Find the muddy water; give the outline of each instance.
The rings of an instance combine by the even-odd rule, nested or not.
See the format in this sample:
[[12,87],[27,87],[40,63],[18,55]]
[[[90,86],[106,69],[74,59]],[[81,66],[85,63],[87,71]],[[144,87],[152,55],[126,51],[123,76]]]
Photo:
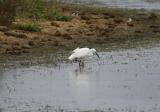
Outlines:
[[[99,60],[90,61],[86,62],[85,68],[83,70],[79,70],[77,63],[60,63],[55,66],[51,64],[49,66],[48,64],[44,65],[28,66],[5,69],[0,71],[0,112],[43,112],[76,111],[82,111],[86,110],[93,111],[120,112],[160,112],[160,47],[152,47],[154,48],[142,49],[135,49],[122,51],[102,52],[100,53],[101,59]],[[46,57],[41,59],[46,60]]]

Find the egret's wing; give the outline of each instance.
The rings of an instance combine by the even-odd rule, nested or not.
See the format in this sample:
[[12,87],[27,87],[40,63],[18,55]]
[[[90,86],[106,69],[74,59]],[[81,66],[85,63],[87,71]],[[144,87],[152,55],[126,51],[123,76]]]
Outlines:
[[85,58],[89,56],[91,56],[92,53],[90,53],[90,49],[88,48],[76,48],[75,51],[74,49],[72,54],[69,58],[70,60],[74,60],[76,58],[80,59],[81,58]]
[[77,52],[80,48],[79,47],[77,48],[71,52],[73,52],[73,53]]
[[75,58],[75,57],[74,53],[67,58],[70,60],[74,60]]
[[75,53],[74,53],[77,58],[83,58],[87,57],[90,51],[90,49],[88,48],[80,48],[76,50]]

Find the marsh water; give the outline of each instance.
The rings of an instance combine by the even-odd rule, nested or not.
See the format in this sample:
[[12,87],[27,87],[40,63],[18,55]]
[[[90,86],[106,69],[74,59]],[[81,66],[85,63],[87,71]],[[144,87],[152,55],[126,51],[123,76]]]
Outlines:
[[92,5],[96,5],[106,7],[113,7],[128,8],[132,8],[143,9],[141,8],[146,9],[160,9],[160,0],[60,0],[63,1],[73,3],[88,4]]
[[137,8],[140,9],[138,8],[151,9],[160,9],[160,0],[102,0],[105,4],[107,6],[116,7],[131,8]]
[[[55,53],[53,49],[51,52],[44,53],[39,56],[32,54],[27,54],[20,56],[10,56],[6,58],[5,56],[1,57],[0,55],[0,112],[82,112],[80,111],[88,112],[92,111],[97,112],[160,112],[160,44],[155,46],[151,46],[147,48],[122,49],[113,50],[104,52],[99,52],[101,58],[97,59],[96,57],[89,61],[85,62],[85,66],[84,69],[79,69],[78,64],[74,62],[68,62],[67,58],[70,54],[68,51]],[[115,7],[136,8],[159,9],[160,3],[159,1],[139,0],[104,0],[99,4],[106,6]]]
[[[12,66],[8,68],[7,66],[0,70],[0,112],[61,112],[65,111],[66,112],[71,111],[75,112],[84,111],[90,111],[123,112],[160,112],[160,48],[158,45],[153,47],[145,48],[138,48],[125,50],[121,50],[105,52],[99,52],[101,57],[99,61],[96,57],[89,61],[85,62],[85,68],[80,70],[77,63],[70,63],[65,59],[71,53],[65,53],[60,57],[63,59],[58,59],[59,56],[57,56],[57,60],[64,60],[55,64],[49,63],[48,60],[56,60],[54,52],[48,54],[44,56],[38,58],[43,63],[34,65],[30,64],[25,65],[26,62],[25,57],[22,61],[15,60],[15,57],[11,57],[7,64],[11,64]],[[22,66],[18,66],[18,62],[20,62]],[[33,57],[33,60],[33,64],[35,60]],[[4,67],[6,63],[5,61]]]

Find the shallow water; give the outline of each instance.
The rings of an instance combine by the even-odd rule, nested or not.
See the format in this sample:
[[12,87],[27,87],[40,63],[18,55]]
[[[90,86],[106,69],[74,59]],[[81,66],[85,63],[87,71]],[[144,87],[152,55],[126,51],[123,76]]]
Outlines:
[[102,0],[105,4],[105,6],[117,7],[128,8],[135,8],[142,9],[140,8],[149,9],[160,9],[160,1],[158,0]]
[[65,2],[67,1],[73,3],[77,3],[86,4],[95,5],[107,7],[114,7],[127,8],[131,8],[142,9],[140,8],[149,9],[160,9],[160,0],[62,0],[60,1],[65,1]]
[[[160,110],[160,55],[160,47],[152,47],[154,48],[142,49],[134,49],[122,51],[102,52],[100,53],[101,59],[87,62],[83,70],[79,70],[78,64],[74,63],[60,63],[56,66],[51,64],[50,65],[46,64],[42,65],[18,67],[5,69],[0,71],[0,112],[41,112],[78,111],[91,110],[111,112],[159,112]],[[45,60],[46,58],[40,58]]]

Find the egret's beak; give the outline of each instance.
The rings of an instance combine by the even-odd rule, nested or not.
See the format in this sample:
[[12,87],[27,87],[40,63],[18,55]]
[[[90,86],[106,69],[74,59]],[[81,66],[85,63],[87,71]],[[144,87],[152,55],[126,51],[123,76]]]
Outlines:
[[100,60],[100,57],[98,53],[96,51],[95,53]]

